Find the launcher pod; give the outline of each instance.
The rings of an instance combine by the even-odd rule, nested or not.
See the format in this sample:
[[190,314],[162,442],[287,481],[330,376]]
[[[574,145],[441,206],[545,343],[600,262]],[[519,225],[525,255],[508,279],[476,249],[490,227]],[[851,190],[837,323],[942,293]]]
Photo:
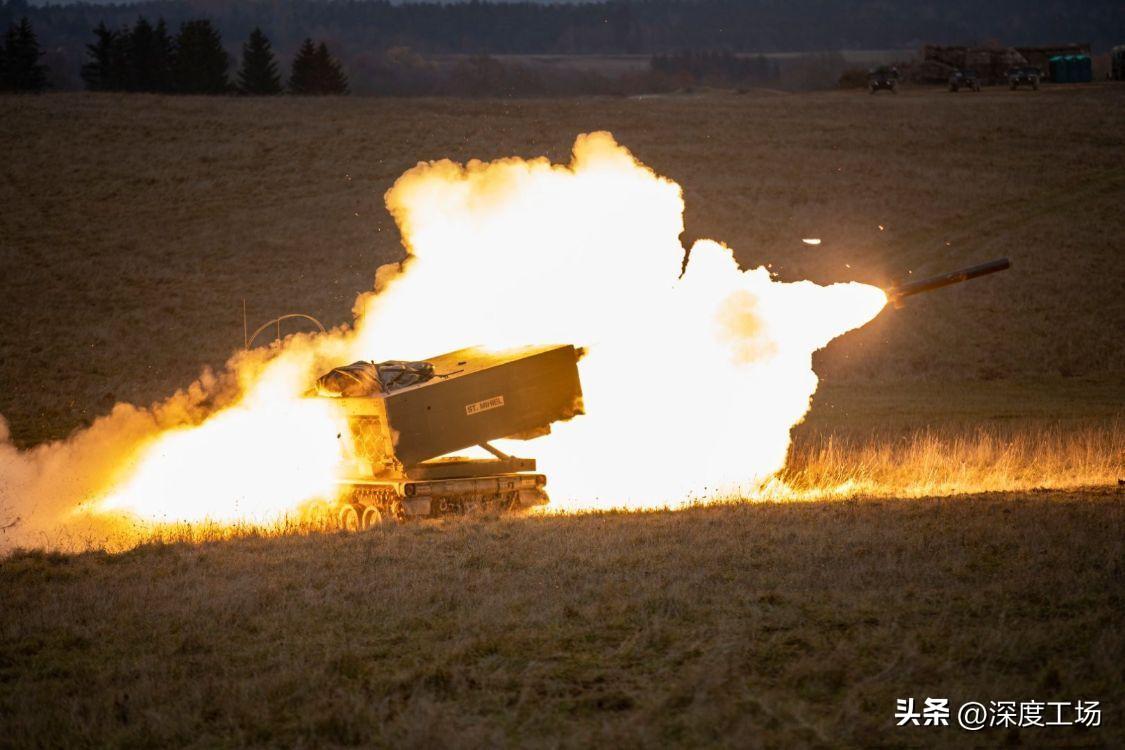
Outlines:
[[[528,439],[549,433],[551,424],[584,413],[577,364],[582,350],[564,345],[527,347],[496,352],[477,348],[463,349],[419,361],[357,362],[328,372],[317,380],[317,396],[338,399],[348,416],[349,433],[340,437],[350,470],[344,489],[339,521],[347,528],[365,528],[385,521],[459,513],[472,509],[512,510],[548,503],[545,476],[536,472],[536,460],[511,456],[491,445],[491,440]],[[484,449],[488,459],[451,455],[474,447]]]

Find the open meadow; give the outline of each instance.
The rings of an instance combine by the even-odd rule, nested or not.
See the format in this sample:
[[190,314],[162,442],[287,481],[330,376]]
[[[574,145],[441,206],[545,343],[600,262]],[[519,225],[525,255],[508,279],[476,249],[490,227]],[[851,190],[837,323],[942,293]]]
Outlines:
[[894,727],[895,698],[949,697],[952,701],[1101,699],[1103,726],[989,731],[972,736],[974,744],[1120,746],[1125,653],[1121,624],[1125,513],[1113,494],[1035,494],[917,501],[736,504],[683,511],[528,519],[482,518],[396,527],[357,534],[249,538],[233,543],[150,545],[120,555],[19,553],[0,566],[0,708],[6,744],[26,745],[367,745],[404,747],[589,746],[965,746],[965,733],[953,727]]
[[1007,255],[1011,271],[913,299],[832,343],[813,359],[821,384],[805,422],[797,426],[784,478],[793,489],[843,487],[838,499],[797,502],[734,502],[688,510],[445,520],[352,533],[171,533],[123,553],[17,551],[0,560],[0,745],[228,745],[835,746],[965,745],[957,728],[894,727],[895,698],[937,696],[963,700],[1101,700],[1102,727],[980,731],[974,744],[1125,745],[1125,516],[1117,478],[1125,478],[1125,85],[1095,85],[1025,91],[780,94],[776,92],[550,100],[247,99],[74,94],[0,98],[0,415],[21,450],[65,437],[121,403],[152,404],[224,362],[243,342],[243,300],[252,328],[285,312],[309,313],[330,326],[351,322],[355,296],[372,288],[376,267],[404,255],[382,194],[418,160],[547,156],[565,163],[576,134],[607,129],[643,162],[684,186],[686,246],[703,237],[730,244],[743,266],[767,265],[784,281],[895,283]]

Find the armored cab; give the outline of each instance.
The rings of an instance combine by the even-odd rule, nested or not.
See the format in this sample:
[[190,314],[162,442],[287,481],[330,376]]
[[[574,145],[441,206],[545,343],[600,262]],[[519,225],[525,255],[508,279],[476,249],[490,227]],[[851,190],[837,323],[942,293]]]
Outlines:
[[897,68],[883,65],[872,68],[868,74],[868,87],[869,93],[874,94],[878,91],[883,90],[888,90],[893,93],[897,93],[897,87],[899,79],[899,73]]
[[1033,67],[1026,66],[1022,67],[1013,67],[1007,71],[1007,79],[1011,90],[1015,90],[1022,86],[1028,86],[1034,90],[1038,90],[1040,81],[1041,73],[1040,69]]
[[[527,439],[549,433],[552,422],[566,420],[582,413],[582,394],[576,365],[581,352],[569,345],[528,347],[499,351],[474,348],[459,350],[420,361],[359,362],[329,371],[317,381],[317,396],[338,399],[348,416],[349,434],[340,437],[351,475],[344,483],[343,525],[363,527],[391,518],[440,515],[480,507],[504,510],[547,503],[544,475],[535,473],[535,460],[512,457],[493,447],[489,441],[501,439]],[[477,445],[492,455],[485,459],[448,456]]]
[[981,90],[981,83],[976,71],[972,69],[957,69],[950,75],[949,82],[949,89],[953,92],[957,92],[962,89],[978,92]]

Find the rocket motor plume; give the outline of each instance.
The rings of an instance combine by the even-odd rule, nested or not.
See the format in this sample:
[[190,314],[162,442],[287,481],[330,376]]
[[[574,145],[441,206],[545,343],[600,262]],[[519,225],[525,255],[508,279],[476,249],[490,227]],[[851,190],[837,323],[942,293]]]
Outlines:
[[[357,328],[290,337],[273,357],[252,353],[232,357],[226,377],[196,384],[189,393],[222,391],[224,407],[203,417],[165,418],[184,401],[200,404],[182,393],[144,413],[144,427],[128,429],[140,410],[120,407],[89,429],[101,434],[97,449],[83,448],[85,435],[23,453],[0,445],[0,506],[6,497],[18,509],[33,508],[50,492],[52,510],[80,504],[103,517],[113,513],[144,522],[216,520],[261,522],[293,512],[309,501],[330,496],[339,468],[337,436],[345,423],[331,400],[302,398],[317,372],[344,361],[421,358],[475,344],[495,348],[538,343],[574,343],[589,352],[579,363],[587,412],[519,450],[536,456],[550,478],[554,508],[641,507],[752,492],[785,464],[790,429],[804,417],[816,384],[811,355],[835,337],[872,319],[887,302],[883,290],[863,284],[780,283],[764,268],[740,271],[730,249],[709,239],[695,243],[684,266],[682,193],[678,185],[640,164],[606,132],[579,136],[570,165],[552,165],[547,159],[422,163],[401,176],[385,197],[406,245],[407,260],[378,269],[374,291],[356,300]],[[62,454],[72,465],[70,484],[48,476]]]
[[419,165],[401,177],[387,195],[388,206],[402,230],[409,255],[400,275],[380,277],[385,288],[360,300],[358,351],[419,358],[473,343],[499,348],[528,343],[573,343],[587,348],[587,356],[579,364],[587,416],[554,426],[554,432],[528,448],[550,480],[555,507],[648,506],[752,491],[784,465],[791,427],[805,415],[817,381],[811,366],[812,353],[840,334],[868,322],[887,301],[881,289],[857,283],[822,286],[775,282],[764,267],[742,273],[728,248],[713,241],[697,241],[684,268],[682,191],[638,162],[606,132],[578,137],[570,166],[515,159],[461,165],[446,161]]

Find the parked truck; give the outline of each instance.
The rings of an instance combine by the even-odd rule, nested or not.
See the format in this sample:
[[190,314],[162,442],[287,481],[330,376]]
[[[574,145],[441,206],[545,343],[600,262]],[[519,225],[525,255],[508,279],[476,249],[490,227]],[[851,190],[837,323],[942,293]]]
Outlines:
[[897,68],[883,65],[872,68],[868,74],[868,87],[869,93],[874,94],[878,91],[883,90],[887,90],[893,93],[897,93],[897,89],[899,78],[899,73]]

